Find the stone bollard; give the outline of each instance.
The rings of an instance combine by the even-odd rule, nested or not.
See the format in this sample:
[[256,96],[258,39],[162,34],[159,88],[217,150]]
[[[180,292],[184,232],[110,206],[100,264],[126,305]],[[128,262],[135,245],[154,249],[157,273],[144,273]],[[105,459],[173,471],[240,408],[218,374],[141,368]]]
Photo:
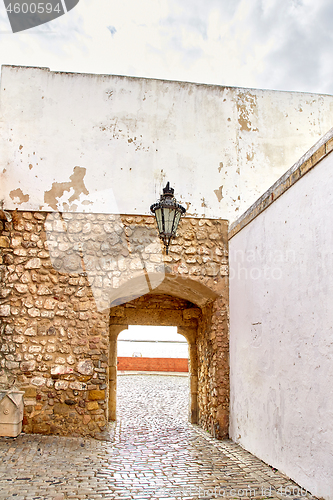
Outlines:
[[20,433],[22,429],[23,411],[23,396],[24,392],[14,388],[7,390],[0,390],[0,436],[11,437],[17,437]]

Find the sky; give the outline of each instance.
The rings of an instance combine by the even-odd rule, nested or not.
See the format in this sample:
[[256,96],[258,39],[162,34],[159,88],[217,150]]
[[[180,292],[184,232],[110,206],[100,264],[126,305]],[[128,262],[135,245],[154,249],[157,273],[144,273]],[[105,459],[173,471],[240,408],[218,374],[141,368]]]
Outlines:
[[109,0],[80,0],[77,6],[64,15],[46,24],[17,33],[12,34],[3,0],[0,0],[0,64],[49,67],[53,71],[111,74],[194,82],[230,86],[333,94],[333,2],[329,0]]

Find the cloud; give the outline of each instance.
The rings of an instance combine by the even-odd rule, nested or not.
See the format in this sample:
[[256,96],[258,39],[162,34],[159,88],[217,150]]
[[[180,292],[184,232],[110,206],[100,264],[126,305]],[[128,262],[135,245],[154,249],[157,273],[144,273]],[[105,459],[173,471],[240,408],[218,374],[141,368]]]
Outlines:
[[66,15],[48,24],[21,34],[8,34],[9,26],[4,8],[0,8],[0,30],[7,33],[0,33],[0,62],[8,64],[47,66],[54,70],[117,74],[188,81],[232,86],[333,93],[333,59],[331,22],[333,18],[333,6],[329,0],[256,0],[250,2],[246,0],[155,0],[124,0],[120,2],[113,0],[81,0],[77,6]]
[[328,1],[323,1],[316,3],[306,1],[296,3],[290,8],[280,12],[277,5],[269,20],[271,31],[271,39],[275,42],[265,60],[266,68],[262,76],[271,87],[284,88],[295,90],[299,89],[312,92],[326,92],[333,93],[332,52],[333,37],[330,24],[333,18],[333,5]]
[[113,26],[107,26],[107,29],[110,31],[112,38],[114,35],[117,31],[115,27]]
[[43,25],[18,33],[13,34],[10,30],[10,25],[2,2],[0,2],[0,64],[7,64],[31,66],[41,66],[48,67],[54,65],[55,69],[65,69],[59,67],[62,61],[69,59],[73,62],[75,58],[75,51],[79,45],[84,50],[84,39],[86,35],[81,29],[82,19],[80,15],[76,13],[76,8],[59,18]]

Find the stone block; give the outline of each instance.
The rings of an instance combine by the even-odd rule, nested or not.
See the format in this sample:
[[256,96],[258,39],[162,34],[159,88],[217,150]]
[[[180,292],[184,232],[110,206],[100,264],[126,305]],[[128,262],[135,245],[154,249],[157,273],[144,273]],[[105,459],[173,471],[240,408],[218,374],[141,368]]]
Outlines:
[[25,269],[39,269],[41,266],[41,262],[39,258],[37,257],[38,258],[33,258],[28,261],[25,266]]
[[24,398],[31,398],[35,399],[37,394],[37,389],[34,387],[28,387],[23,389],[24,391]]
[[96,415],[94,418],[95,421],[100,427],[105,425],[106,423],[106,421],[104,415]]
[[9,296],[12,290],[9,288],[1,288],[0,291],[0,298],[5,298]]
[[90,380],[91,378],[91,374],[89,377],[88,375],[84,376],[86,375],[82,375],[78,377],[78,380],[82,382],[86,382]]
[[62,375],[66,374],[73,373],[73,368],[69,367],[65,365],[56,364],[51,367],[51,375]]
[[74,381],[75,382],[70,382],[69,387],[73,390],[83,391],[87,389],[87,384],[82,382]]
[[21,257],[25,257],[27,254],[27,250],[26,250],[22,248],[16,248],[18,249],[14,249],[13,254],[14,252],[14,255]]
[[324,144],[314,152],[312,156],[312,164],[315,165],[326,155],[326,145]]
[[221,276],[228,276],[229,270],[229,266],[227,265],[221,265],[220,268],[220,272]]
[[66,359],[68,364],[73,365],[75,362],[75,358],[71,355],[69,355]]
[[31,379],[31,384],[35,385],[36,386],[40,387],[44,385],[45,385],[46,379],[43,377],[33,377],[35,378]]
[[24,334],[28,336],[36,336],[37,334],[37,332],[36,327],[30,327],[25,330]]
[[66,232],[67,228],[67,224],[64,220],[59,217],[60,218],[56,218],[53,222],[53,227],[51,226],[49,230],[52,230],[56,232]]
[[11,244],[12,247],[15,248],[19,247],[20,246],[22,242],[22,238],[20,237],[12,237]]
[[29,309],[28,308],[28,312],[27,310],[29,316],[32,317],[38,317],[40,316],[40,312],[39,309],[33,307]]
[[87,402],[86,406],[87,410],[89,410],[90,411],[99,409],[99,405],[97,401],[89,401],[91,402]]
[[80,360],[77,365],[77,368],[76,368],[79,373],[83,375],[92,375],[94,371],[94,367],[93,363],[90,359],[86,359],[84,360]]
[[70,406],[63,403],[56,403],[53,408],[54,414],[62,415],[66,415],[70,412],[72,411]]
[[228,431],[229,419],[229,411],[221,406],[217,409],[217,414],[216,416],[221,430],[224,436],[225,435],[226,435]]
[[37,295],[50,295],[52,292],[46,285],[42,284],[40,286],[39,284],[37,291]]
[[57,301],[51,298],[47,298],[45,301],[44,306],[44,308],[48,310],[52,310],[55,309],[56,305],[57,305]]
[[197,251],[195,247],[193,246],[191,246],[185,250],[185,254],[189,254],[192,255],[196,253]]
[[206,267],[206,272],[207,276],[212,277],[216,276],[218,274],[219,270],[217,264],[213,263],[209,263]]
[[20,293],[26,293],[28,290],[28,286],[25,284],[15,284],[14,286],[17,292]]
[[10,309],[10,305],[8,304],[4,304],[0,305],[0,316],[1,316],[5,317],[10,316],[11,311]]
[[25,343],[25,337],[23,335],[19,335],[15,336],[14,334],[13,339],[13,341],[16,343],[21,344]]
[[80,311],[86,311],[90,309],[91,309],[91,303],[89,301],[79,302],[79,307]]
[[184,310],[183,311],[183,319],[188,320],[186,319],[199,318],[201,315],[201,310],[198,308],[189,308]]
[[55,382],[54,387],[57,390],[66,390],[68,387],[68,381],[63,380],[59,380]]
[[88,311],[84,311],[79,313],[79,319],[83,321],[86,321],[90,319],[90,312]]
[[32,432],[35,434],[44,434],[44,435],[52,433],[51,432],[51,428],[49,424],[47,423],[35,423],[32,428]]
[[61,365],[65,365],[66,361],[65,358],[59,356],[59,358],[58,356],[55,360],[55,363]]
[[80,221],[76,220],[72,221],[68,224],[68,232],[71,233],[80,233],[82,230],[82,224]]
[[8,370],[12,370],[18,368],[19,368],[19,363],[14,361],[8,360],[6,360],[5,363],[5,365]]
[[86,425],[91,421],[91,416],[89,415],[84,415],[83,418],[83,424]]
[[24,372],[29,372],[34,371],[36,366],[36,362],[33,360],[29,360],[31,361],[25,361],[21,362],[20,367],[21,371]]
[[8,237],[4,236],[0,236],[0,247],[5,248],[9,248],[10,244],[10,241]]
[[88,399],[91,400],[104,400],[105,398],[105,391],[103,390],[93,390],[89,391]]

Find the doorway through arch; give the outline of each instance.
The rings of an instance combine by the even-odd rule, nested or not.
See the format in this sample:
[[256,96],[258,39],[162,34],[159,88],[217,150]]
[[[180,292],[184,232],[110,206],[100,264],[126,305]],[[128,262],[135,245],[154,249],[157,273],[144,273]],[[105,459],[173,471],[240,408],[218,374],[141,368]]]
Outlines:
[[189,346],[189,367],[190,389],[189,420],[193,424],[198,424],[198,366],[197,347],[196,343],[198,328],[198,320],[201,314],[201,310],[191,302],[164,294],[147,294],[147,295],[113,308],[110,311],[110,325],[109,330],[110,334],[109,371],[109,401],[108,405],[109,415],[109,420],[116,420],[117,382],[117,343],[118,335],[130,325],[165,326],[173,326],[177,327],[177,332],[186,338]]

